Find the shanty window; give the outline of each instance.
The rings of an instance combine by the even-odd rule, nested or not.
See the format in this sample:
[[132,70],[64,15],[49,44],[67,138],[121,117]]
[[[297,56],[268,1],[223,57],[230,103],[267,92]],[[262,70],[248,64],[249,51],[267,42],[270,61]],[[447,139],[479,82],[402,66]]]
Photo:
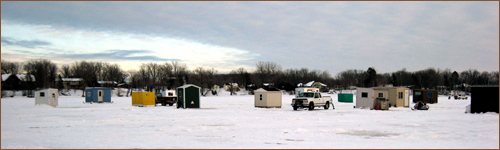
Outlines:
[[87,97],[91,97],[91,92],[87,92]]
[[432,98],[433,97],[433,93],[430,92],[426,95],[428,95],[428,98]]
[[378,97],[383,97],[383,93],[378,93]]
[[399,92],[398,94],[398,98],[401,99],[403,98],[403,92]]
[[415,95],[421,95],[421,92],[415,92]]
[[262,94],[260,94],[260,100],[262,100]]
[[44,92],[40,92],[39,96],[42,97],[46,96],[45,95],[45,93]]
[[361,94],[362,98],[367,98],[368,97],[368,93],[366,92],[362,92],[362,96]]

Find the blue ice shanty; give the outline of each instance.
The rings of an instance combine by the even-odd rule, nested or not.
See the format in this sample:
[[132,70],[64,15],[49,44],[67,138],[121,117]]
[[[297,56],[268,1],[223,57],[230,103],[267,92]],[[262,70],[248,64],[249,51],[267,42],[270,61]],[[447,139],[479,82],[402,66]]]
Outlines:
[[111,103],[111,89],[109,88],[89,88],[85,90],[85,98],[86,96],[85,102],[90,103],[90,102],[94,103],[98,103],[109,102]]

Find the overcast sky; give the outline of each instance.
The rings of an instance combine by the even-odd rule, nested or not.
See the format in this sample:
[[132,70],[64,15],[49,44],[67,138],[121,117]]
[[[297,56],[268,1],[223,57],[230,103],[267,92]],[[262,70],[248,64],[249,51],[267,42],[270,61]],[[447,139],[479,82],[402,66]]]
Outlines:
[[305,68],[329,71],[332,76],[347,69],[357,69],[366,70],[372,66],[380,73],[393,72],[405,68],[409,71],[416,71],[431,67],[461,71],[471,68],[481,71],[499,71],[499,2],[492,1],[484,2],[156,2],[23,2],[1,1],[1,60],[19,62],[39,58],[47,58],[60,65],[73,63],[80,60],[101,61],[120,64],[123,70],[138,69],[141,63],[177,61],[187,64],[190,68],[203,67],[213,68],[223,73],[242,67],[253,72],[257,61],[270,61],[281,65],[283,69],[292,68]]

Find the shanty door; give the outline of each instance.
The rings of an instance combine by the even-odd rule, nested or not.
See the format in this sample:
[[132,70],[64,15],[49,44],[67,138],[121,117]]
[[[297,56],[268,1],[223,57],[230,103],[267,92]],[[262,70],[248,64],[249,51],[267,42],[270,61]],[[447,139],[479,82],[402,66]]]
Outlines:
[[179,88],[178,90],[177,88],[177,97],[178,97],[177,101],[178,99],[177,104],[177,108],[183,107],[181,108],[186,108],[184,104],[185,101],[184,96],[184,92],[183,94],[184,89],[183,88]]
[[98,90],[98,103],[102,103],[103,101],[103,90]]
[[49,99],[50,99],[50,105],[55,106],[53,107],[57,106],[55,93],[52,93],[52,94]]
[[409,107],[410,102],[409,97],[409,90],[405,90],[404,101],[404,107]]

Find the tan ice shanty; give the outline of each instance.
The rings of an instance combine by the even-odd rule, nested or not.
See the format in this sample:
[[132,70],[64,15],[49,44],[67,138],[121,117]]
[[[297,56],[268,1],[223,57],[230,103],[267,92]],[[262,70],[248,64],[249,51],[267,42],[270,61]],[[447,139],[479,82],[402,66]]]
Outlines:
[[273,89],[266,90],[262,88],[260,88],[254,91],[255,103],[255,107],[272,108],[281,108],[282,104],[282,92],[277,90],[271,90]]

